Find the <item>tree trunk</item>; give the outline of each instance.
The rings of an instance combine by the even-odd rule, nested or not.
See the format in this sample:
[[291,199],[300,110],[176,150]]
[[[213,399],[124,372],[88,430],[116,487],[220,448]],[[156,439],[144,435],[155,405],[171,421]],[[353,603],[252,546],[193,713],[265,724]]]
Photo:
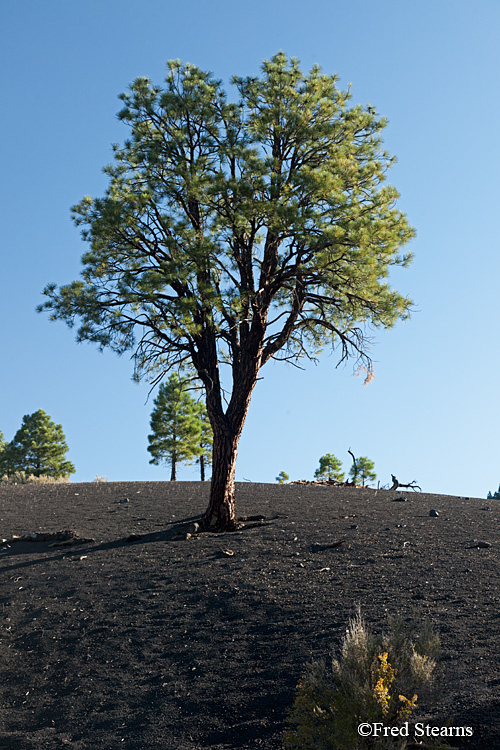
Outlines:
[[200,462],[200,475],[201,481],[205,481],[205,467],[204,456],[202,453],[199,460]]
[[212,475],[209,505],[203,519],[205,528],[210,531],[230,531],[237,529],[237,521],[235,511],[235,470],[239,435],[231,436],[228,431],[214,430]]
[[176,481],[177,479],[176,472],[177,460],[175,456],[172,456],[171,463],[171,474],[170,481]]
[[253,335],[253,340],[242,354],[241,350],[233,363],[233,384],[231,396],[226,409],[223,408],[222,388],[219,375],[215,337],[207,339],[205,360],[208,364],[207,368],[197,367],[199,375],[206,388],[206,406],[213,433],[213,450],[212,473],[209,504],[202,520],[202,527],[208,531],[233,531],[238,528],[235,506],[235,471],[238,445],[248,410],[252,393],[257,381],[261,363],[265,326],[259,316],[259,322]]

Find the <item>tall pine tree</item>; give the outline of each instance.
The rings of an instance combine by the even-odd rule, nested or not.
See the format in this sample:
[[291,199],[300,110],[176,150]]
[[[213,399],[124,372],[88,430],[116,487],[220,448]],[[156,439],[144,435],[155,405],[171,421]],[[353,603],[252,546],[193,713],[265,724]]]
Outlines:
[[205,388],[207,408],[214,436],[211,492],[202,527],[211,530],[234,530],[238,525],[235,508],[235,470],[238,444],[260,371],[270,360],[315,357],[325,345],[338,349],[341,361],[351,357],[372,374],[366,327],[388,328],[409,315],[410,300],[392,289],[387,279],[392,266],[407,266],[411,257],[401,249],[415,234],[396,204],[398,192],[384,180],[393,160],[383,147],[381,134],[387,122],[370,106],[351,105],[351,90],[341,91],[335,75],[324,75],[318,65],[305,74],[297,61],[280,52],[263,64],[261,76],[233,79],[239,101],[229,101],[220,81],[193,65],[170,60],[164,87],[139,77],[122,97],[124,106],[118,117],[129,127],[130,136],[114,149],[115,163],[105,168],[110,184],[103,198],[85,197],[74,209],[74,217],[90,246],[83,256],[82,278],[65,286],[47,285],[43,309],[72,326],[78,321],[78,338],[118,352],[133,351],[137,376],[153,377],[191,363]]
[[75,472],[75,467],[70,461],[66,460],[66,454],[68,447],[61,425],[53,422],[48,414],[44,410],[40,409],[32,414],[23,417],[22,423],[13,440],[4,450],[9,466],[8,474],[17,471],[22,471],[29,475],[37,477],[44,476],[56,478],[66,477]]
[[162,463],[168,463],[171,467],[171,481],[177,481],[177,463],[190,462],[199,456],[202,437],[202,431],[198,405],[194,398],[189,394],[189,382],[181,379],[177,374],[173,374],[168,380],[160,385],[158,394],[154,402],[155,406],[152,412],[150,425],[152,432],[148,437],[149,444],[148,449],[152,456],[150,463],[158,465]]

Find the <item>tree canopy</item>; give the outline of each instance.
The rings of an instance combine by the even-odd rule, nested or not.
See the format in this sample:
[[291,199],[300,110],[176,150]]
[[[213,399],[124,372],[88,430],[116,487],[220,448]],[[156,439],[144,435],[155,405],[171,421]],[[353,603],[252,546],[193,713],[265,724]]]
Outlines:
[[9,475],[18,471],[37,477],[43,476],[57,478],[66,477],[75,472],[75,467],[70,461],[66,460],[66,454],[68,447],[61,425],[54,422],[44,410],[40,409],[32,414],[24,416],[21,426],[10,443],[3,445],[0,456],[0,473]]
[[336,75],[324,75],[318,65],[304,74],[297,60],[280,52],[262,66],[261,77],[232,78],[238,101],[230,101],[219,80],[193,65],[170,60],[164,88],[140,77],[125,94],[119,118],[130,128],[130,138],[114,148],[114,163],[105,168],[110,184],[103,198],[85,197],[72,211],[90,247],[83,256],[82,278],[60,288],[51,283],[43,290],[48,300],[40,307],[71,326],[78,322],[77,339],[91,341],[120,353],[132,351],[135,361],[135,375],[161,379],[166,372],[191,364],[206,390],[207,408],[214,435],[211,501],[204,520],[209,528],[234,528],[236,521],[234,506],[234,473],[238,442],[259,371],[270,360],[315,357],[326,344],[338,349],[340,360],[352,357],[371,374],[372,368],[365,326],[388,327],[409,314],[410,300],[393,290],[387,280],[391,266],[407,266],[411,256],[401,250],[414,234],[403,213],[396,208],[397,191],[384,180],[393,160],[383,148],[381,134],[387,122],[371,106],[350,105],[351,92],[339,90]]

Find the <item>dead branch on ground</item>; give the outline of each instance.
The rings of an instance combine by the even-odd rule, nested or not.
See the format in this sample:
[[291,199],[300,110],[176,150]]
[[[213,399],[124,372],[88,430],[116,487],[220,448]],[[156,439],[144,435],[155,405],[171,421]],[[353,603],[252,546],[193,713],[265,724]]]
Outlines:
[[405,484],[399,482],[395,475],[391,474],[393,485],[388,489],[395,490],[399,488],[409,489],[421,491],[421,487],[416,484],[416,480],[412,480],[412,482]]

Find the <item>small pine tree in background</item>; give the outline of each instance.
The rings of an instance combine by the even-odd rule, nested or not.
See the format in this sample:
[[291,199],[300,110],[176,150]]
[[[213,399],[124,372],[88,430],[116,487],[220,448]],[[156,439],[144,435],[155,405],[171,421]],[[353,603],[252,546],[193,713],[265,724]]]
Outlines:
[[197,416],[199,421],[200,433],[198,441],[197,455],[200,467],[200,477],[201,481],[205,481],[205,467],[212,464],[212,458],[213,433],[204,401],[198,401],[196,407]]
[[325,454],[319,458],[319,467],[315,472],[314,477],[318,480],[326,479],[340,482],[344,481],[345,474],[341,471],[342,467],[342,462],[333,454]]
[[360,484],[365,488],[367,480],[373,481],[376,479],[376,475],[374,471],[374,462],[369,459],[365,456],[361,456],[356,459],[351,468],[349,474],[352,480],[355,485]]
[[500,499],[500,484],[499,487],[497,491],[492,494],[491,491],[488,492],[487,499]]
[[14,441],[8,442],[4,439],[4,435],[0,431],[0,478],[8,478],[19,472],[19,465],[14,447]]
[[12,440],[10,443],[4,443],[3,447],[0,450],[0,478],[8,478],[19,472],[19,461],[14,448],[14,444]]
[[4,469],[4,460],[5,462],[4,454],[7,444],[6,440],[5,440],[3,432],[0,429],[0,480],[3,475],[7,473]]
[[60,478],[67,477],[75,472],[75,467],[70,461],[66,460],[66,454],[68,447],[61,425],[53,422],[48,414],[44,410],[40,409],[30,415],[24,415],[20,428],[11,443],[4,445],[0,459],[0,473],[9,476],[16,472],[23,473],[27,476]]
[[148,436],[148,450],[152,456],[150,463],[157,465],[165,462],[171,466],[171,481],[177,481],[177,464],[183,462],[191,462],[200,455],[202,435],[198,404],[188,391],[188,381],[181,379],[178,374],[173,374],[168,380],[160,385],[158,394],[155,400],[150,422],[152,434]]
[[285,483],[289,480],[289,476],[285,471],[281,471],[277,477],[276,476],[276,481],[281,484]]
[[0,431],[0,480],[3,476],[8,477],[16,468],[10,464],[12,463],[9,453],[10,450],[9,445],[5,439],[2,431]]

